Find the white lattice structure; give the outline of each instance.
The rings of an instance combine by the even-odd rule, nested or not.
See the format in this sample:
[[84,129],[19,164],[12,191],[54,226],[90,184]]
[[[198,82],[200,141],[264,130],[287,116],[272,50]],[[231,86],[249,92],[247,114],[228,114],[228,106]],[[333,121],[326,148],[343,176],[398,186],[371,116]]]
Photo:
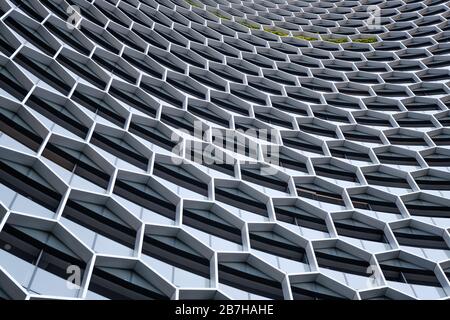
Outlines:
[[450,24],[450,2],[438,0],[295,1],[283,0],[6,0],[0,2],[0,297],[16,299],[267,299],[444,299],[450,297],[450,94]]

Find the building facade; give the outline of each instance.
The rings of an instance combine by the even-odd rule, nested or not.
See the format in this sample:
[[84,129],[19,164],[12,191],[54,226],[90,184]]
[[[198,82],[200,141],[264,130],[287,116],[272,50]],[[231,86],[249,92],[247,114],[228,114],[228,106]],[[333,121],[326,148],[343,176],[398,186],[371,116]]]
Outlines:
[[450,295],[450,54],[449,1],[383,0],[338,1],[296,0],[4,0],[0,6],[0,298],[9,299],[365,299],[448,299]]

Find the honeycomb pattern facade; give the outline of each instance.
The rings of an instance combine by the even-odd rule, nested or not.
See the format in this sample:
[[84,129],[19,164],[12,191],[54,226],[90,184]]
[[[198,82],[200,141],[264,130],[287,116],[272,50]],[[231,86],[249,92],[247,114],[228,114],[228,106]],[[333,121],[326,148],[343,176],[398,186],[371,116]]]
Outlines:
[[23,299],[444,299],[450,298],[450,112],[450,2],[439,0],[332,0],[328,1],[306,0],[8,0],[0,1],[0,298]]

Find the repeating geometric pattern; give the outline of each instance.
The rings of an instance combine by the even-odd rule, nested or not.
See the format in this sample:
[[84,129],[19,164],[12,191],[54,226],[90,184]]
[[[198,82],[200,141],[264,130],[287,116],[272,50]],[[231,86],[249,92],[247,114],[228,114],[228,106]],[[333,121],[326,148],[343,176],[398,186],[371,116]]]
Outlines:
[[[326,1],[308,0],[7,0],[0,3],[0,297],[18,299],[445,299],[450,297],[450,25],[450,2],[439,0],[330,0]],[[379,12],[377,29],[368,23],[374,5]],[[70,10],[79,7],[81,19]]]

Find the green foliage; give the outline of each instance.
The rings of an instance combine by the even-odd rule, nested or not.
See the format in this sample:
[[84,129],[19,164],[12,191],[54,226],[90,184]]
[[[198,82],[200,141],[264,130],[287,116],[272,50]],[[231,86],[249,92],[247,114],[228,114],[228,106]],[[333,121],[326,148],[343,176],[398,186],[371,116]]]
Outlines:
[[[374,43],[378,41],[376,37],[371,37],[367,38],[353,39],[352,41],[356,43]],[[340,43],[346,43],[350,41],[346,38],[334,38],[328,37],[330,38],[321,38],[325,41],[339,44]],[[300,35],[295,35],[294,38],[295,38],[307,41],[313,41],[318,40],[318,38]],[[287,36],[285,35],[279,34],[275,32],[272,30],[265,30],[281,36]]]
[[241,21],[240,24],[247,27],[251,29],[259,29],[259,25],[251,23],[252,22],[245,21]]
[[195,2],[191,0],[185,0],[185,2],[186,2],[192,6],[195,7],[200,7],[200,5]]
[[222,14],[218,11],[212,11],[214,12],[210,12],[212,13],[218,17],[225,20],[229,20],[230,19],[226,16]]
[[325,41],[339,44],[340,43],[344,43],[348,42],[348,39],[346,38],[324,38],[326,39],[322,39]]
[[295,35],[294,38],[295,38],[308,41],[314,41],[319,39],[312,37],[311,37],[300,35]]
[[353,42],[360,43],[373,43],[377,42],[377,38],[375,37],[369,37],[371,38],[366,38],[354,39]]
[[269,32],[273,34],[277,35],[281,37],[285,37],[288,36],[288,33],[281,31],[267,28],[263,29],[267,32]]

